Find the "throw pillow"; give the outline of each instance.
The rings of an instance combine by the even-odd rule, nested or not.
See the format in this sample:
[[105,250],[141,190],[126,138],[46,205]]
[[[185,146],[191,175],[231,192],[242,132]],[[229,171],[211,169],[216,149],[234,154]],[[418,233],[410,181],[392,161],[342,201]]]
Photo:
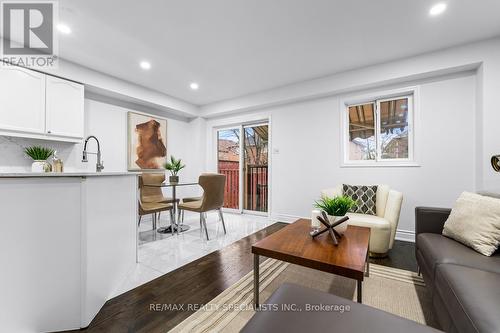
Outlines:
[[344,195],[348,196],[353,199],[356,203],[350,210],[350,212],[355,213],[367,214],[372,215],[376,215],[376,201],[377,185],[368,186],[364,186],[350,185],[343,184],[343,191]]
[[456,202],[447,221],[445,222],[442,234],[455,240],[469,247],[486,256],[490,256],[496,251],[500,244],[500,199],[490,197],[468,192],[463,192]]

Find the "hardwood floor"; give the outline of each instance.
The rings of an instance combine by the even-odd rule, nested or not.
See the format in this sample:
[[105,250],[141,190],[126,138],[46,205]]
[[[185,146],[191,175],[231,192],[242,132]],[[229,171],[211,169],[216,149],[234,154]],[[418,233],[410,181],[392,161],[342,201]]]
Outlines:
[[[246,274],[252,270],[253,266],[252,244],[287,225],[283,223],[277,223],[242,239],[222,249],[209,254],[180,268],[108,301],[95,318],[85,332],[166,332],[191,315],[196,309],[188,308],[188,304],[201,305],[207,303]],[[371,261],[380,264],[398,268],[416,270],[416,266],[413,243],[406,243],[397,241],[388,258]],[[178,307],[155,312],[151,307],[173,306]]]
[[370,262],[381,265],[417,272],[417,264],[415,256],[415,244],[411,242],[407,242],[395,240],[393,247],[390,251],[388,257],[379,259],[370,258]]

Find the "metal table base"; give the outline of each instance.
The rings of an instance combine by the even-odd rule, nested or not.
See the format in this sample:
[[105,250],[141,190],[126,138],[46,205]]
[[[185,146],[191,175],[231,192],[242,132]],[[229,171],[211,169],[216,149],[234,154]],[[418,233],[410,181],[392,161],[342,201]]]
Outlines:
[[[188,231],[190,228],[190,226],[186,225],[175,225],[174,228],[174,232],[178,232],[176,231],[183,232]],[[171,228],[171,226],[166,226],[168,227],[162,227],[157,229],[157,232],[163,234],[167,234],[172,233]]]

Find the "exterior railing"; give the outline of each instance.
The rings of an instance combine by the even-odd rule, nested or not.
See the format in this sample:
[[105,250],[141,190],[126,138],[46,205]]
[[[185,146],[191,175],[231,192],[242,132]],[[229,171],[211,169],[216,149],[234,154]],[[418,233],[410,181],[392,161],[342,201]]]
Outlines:
[[[244,204],[244,209],[258,211],[267,212],[268,208],[268,165],[247,165],[244,179],[246,191],[243,196]],[[239,209],[239,163],[237,162],[219,161],[219,173],[226,175],[226,184],[224,194],[224,207],[228,208]]]
[[246,176],[246,188],[247,192],[245,196],[246,203],[245,208],[249,210],[267,212],[268,192],[268,165],[247,165]]

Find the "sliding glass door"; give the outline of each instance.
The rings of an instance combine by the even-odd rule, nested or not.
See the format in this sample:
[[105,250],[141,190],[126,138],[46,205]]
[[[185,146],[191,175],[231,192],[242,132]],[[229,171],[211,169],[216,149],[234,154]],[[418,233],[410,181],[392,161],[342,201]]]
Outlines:
[[243,170],[244,170],[243,189],[244,196],[243,201],[243,209],[251,211],[267,212],[268,192],[268,124],[261,124],[259,125],[243,126],[244,139]]
[[269,132],[267,123],[258,123],[260,124],[242,125],[236,127],[221,129],[217,130],[217,164],[218,172],[226,175],[226,182],[224,204],[225,208],[240,211],[261,212],[265,213],[268,212],[268,158]]
[[226,175],[226,182],[224,196],[224,207],[227,208],[240,210],[240,185],[240,128],[230,128],[217,131],[217,165],[219,173]]

